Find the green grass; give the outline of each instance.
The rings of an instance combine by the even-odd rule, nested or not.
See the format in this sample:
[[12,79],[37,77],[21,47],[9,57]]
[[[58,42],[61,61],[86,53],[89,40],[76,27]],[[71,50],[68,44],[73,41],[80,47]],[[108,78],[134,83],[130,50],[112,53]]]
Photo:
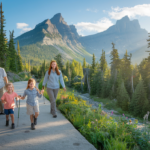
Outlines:
[[[120,115],[124,114],[126,117],[131,118],[136,118],[134,116],[127,111],[123,111],[119,106],[118,107],[116,101],[112,100],[108,98],[102,99],[104,98],[99,98],[95,96],[90,96],[94,101],[101,102],[104,104],[104,108],[108,109],[109,110],[114,110],[118,112],[119,113],[115,113],[116,115]],[[140,122],[142,123],[143,122],[143,118],[136,117],[139,121]]]

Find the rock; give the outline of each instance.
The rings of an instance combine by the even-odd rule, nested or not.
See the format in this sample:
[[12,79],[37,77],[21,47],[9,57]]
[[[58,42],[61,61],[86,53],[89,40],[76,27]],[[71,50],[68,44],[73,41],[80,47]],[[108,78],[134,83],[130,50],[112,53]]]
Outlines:
[[7,72],[7,76],[9,81],[11,82],[20,81],[22,80],[21,77],[20,77],[16,74],[11,72]]

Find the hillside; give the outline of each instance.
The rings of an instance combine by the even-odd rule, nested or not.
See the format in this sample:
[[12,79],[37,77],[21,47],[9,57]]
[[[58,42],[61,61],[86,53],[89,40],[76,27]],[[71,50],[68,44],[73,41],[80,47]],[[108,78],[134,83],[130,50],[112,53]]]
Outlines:
[[148,37],[148,33],[145,29],[141,29],[138,20],[132,20],[132,21],[126,16],[124,17],[116,22],[117,23],[106,30],[106,31],[92,35],[82,37],[81,36],[79,40],[89,53],[95,53],[95,54],[99,59],[102,49],[105,50],[106,54],[107,60],[111,60],[109,59],[110,51],[112,50],[112,46],[111,44],[112,42],[115,43],[115,46],[118,50],[121,57],[122,57],[126,50],[130,53],[136,53],[136,51],[147,45],[147,41],[146,40]]
[[76,40],[79,36],[74,26],[73,25],[69,26],[64,20],[60,13],[58,13],[51,19],[47,19],[40,23],[36,25],[34,29],[23,34],[16,38],[15,39],[16,44],[18,39],[19,41],[21,52],[23,59],[30,59],[32,64],[32,65],[36,65],[40,64],[43,60],[49,61],[55,57],[58,53],[61,53],[63,57],[63,60],[70,60],[74,59],[78,61],[82,62],[84,57],[86,58],[87,62],[91,63],[91,59],[92,55],[86,51],[82,45]]

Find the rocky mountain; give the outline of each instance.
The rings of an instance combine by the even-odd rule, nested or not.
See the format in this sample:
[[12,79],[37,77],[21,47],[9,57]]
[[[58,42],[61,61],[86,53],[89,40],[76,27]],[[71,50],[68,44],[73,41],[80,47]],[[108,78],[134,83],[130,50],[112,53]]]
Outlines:
[[77,30],[74,25],[68,25],[60,13],[54,15],[51,19],[47,19],[40,23],[36,25],[34,29],[23,34],[16,38],[15,43],[18,39],[21,47],[21,55],[25,58],[30,59],[32,63],[36,64],[44,59],[47,61],[54,58],[58,53],[62,53],[64,60],[70,60],[75,59],[82,62],[84,56],[86,58],[87,62],[91,63],[92,57],[93,52],[94,53],[98,61],[99,59],[103,48],[106,53],[106,57],[109,64],[110,61],[110,52],[112,49],[112,42],[115,43],[115,48],[117,48],[121,58],[123,56],[126,50],[130,53],[132,53],[132,62],[137,63],[142,60],[146,56],[149,54],[145,52],[147,44],[148,33],[145,29],[141,29],[138,20],[131,20],[126,16],[116,22],[116,24],[110,27],[105,31],[92,35],[81,37],[77,32]]
[[[126,16],[116,22],[116,24],[108,28],[106,31],[92,35],[83,37],[80,37],[79,40],[89,53],[93,53],[99,58],[101,54],[102,49],[105,50],[108,61],[110,60],[109,56],[112,49],[112,45],[111,44],[112,42],[115,43],[115,46],[118,50],[121,57],[122,57],[126,50],[130,53],[136,53],[137,50],[141,49],[147,45],[147,41],[146,40],[148,37],[148,33],[145,29],[141,29],[138,20],[132,20],[132,21]],[[145,53],[145,50],[143,50],[143,53]],[[138,58],[135,59],[138,60]]]
[[79,36],[76,29],[74,25],[70,25],[70,27],[64,20],[64,19],[60,13],[59,13],[53,16],[53,18],[44,20],[44,21],[36,25],[34,29],[23,34],[16,38],[15,39],[16,44],[18,39],[21,49],[21,54],[23,58],[29,58],[35,65],[39,60],[39,62],[44,59],[48,61],[53,58],[53,57],[59,53],[62,53],[64,61],[65,60],[70,60],[75,59],[81,62],[82,62],[84,57],[86,58],[88,62],[91,62],[91,59],[92,55],[86,51],[79,41],[78,40]]

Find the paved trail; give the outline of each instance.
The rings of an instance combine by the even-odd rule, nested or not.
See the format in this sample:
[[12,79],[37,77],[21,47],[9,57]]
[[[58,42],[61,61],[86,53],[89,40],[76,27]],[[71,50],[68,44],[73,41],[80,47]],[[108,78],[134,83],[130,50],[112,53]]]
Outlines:
[[[15,121],[16,127],[14,130],[10,129],[10,126],[8,127],[5,126],[5,117],[4,115],[0,115],[0,150],[63,150],[96,150],[95,147],[88,142],[73,126],[58,110],[57,113],[58,117],[54,119],[50,113],[50,106],[49,101],[45,100],[45,104],[43,103],[43,99],[41,98],[39,99],[40,107],[40,114],[38,120],[38,125],[36,126],[36,130],[31,130],[30,127],[30,121],[29,117],[26,113],[26,100],[21,101],[20,115],[18,128],[17,125],[17,119],[18,111],[16,107],[15,110]],[[15,92],[22,95],[24,90],[25,90],[27,83],[27,81],[21,81],[23,82],[18,82],[14,83],[15,88]]]

